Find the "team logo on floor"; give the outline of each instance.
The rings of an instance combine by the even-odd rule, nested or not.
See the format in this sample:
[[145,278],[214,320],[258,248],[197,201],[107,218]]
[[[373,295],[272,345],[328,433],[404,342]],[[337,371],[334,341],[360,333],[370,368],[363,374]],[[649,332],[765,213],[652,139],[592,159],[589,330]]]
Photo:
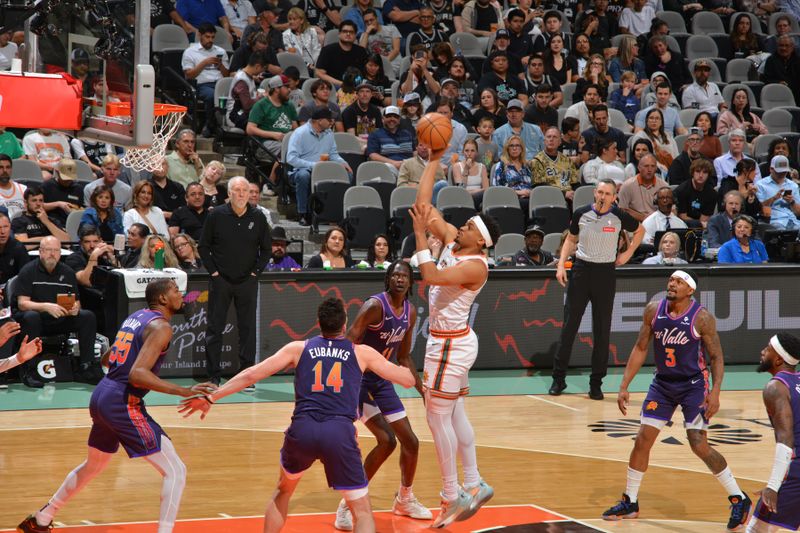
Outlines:
[[[725,424],[711,424],[708,429],[708,442],[712,445],[741,445],[760,441],[764,436],[745,428],[735,428]],[[634,439],[639,430],[640,420],[624,419],[616,420],[602,420],[588,425],[592,432],[606,433],[610,438],[629,438]],[[666,444],[678,445],[689,444],[673,436],[667,436],[660,440]],[[672,427],[674,423],[670,420],[665,426]]]

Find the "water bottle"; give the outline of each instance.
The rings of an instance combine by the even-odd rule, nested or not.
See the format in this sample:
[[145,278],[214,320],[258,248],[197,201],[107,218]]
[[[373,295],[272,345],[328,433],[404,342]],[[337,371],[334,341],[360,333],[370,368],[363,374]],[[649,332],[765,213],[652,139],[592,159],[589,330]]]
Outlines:
[[701,245],[700,256],[704,258],[707,258],[706,254],[708,247],[708,243],[705,233],[701,241]]
[[329,260],[325,260],[323,264],[323,269],[326,270],[332,270],[332,266],[330,261]]

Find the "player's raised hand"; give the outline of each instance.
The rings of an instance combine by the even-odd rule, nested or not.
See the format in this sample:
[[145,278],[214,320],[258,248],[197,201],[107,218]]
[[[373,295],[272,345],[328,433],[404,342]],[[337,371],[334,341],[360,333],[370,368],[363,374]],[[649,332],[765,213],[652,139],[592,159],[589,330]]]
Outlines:
[[17,357],[20,362],[25,362],[31,359],[37,355],[42,351],[42,342],[40,338],[35,338],[28,343],[28,337],[27,335],[23,338],[18,354],[17,352]]
[[431,207],[428,203],[422,205],[418,204],[413,205],[409,211],[415,232],[424,233],[427,228],[427,222]]
[[719,410],[720,405],[719,396],[720,395],[712,393],[707,394],[701,406],[705,411],[705,417],[710,420]]
[[182,413],[184,418],[187,418],[197,411],[201,411],[200,419],[203,420],[212,406],[211,402],[206,398],[204,394],[199,394],[191,397],[184,398],[181,402],[178,408],[179,413]]
[[218,388],[216,384],[209,382],[203,382],[205,383],[196,384],[191,387],[191,391],[202,395],[214,393]]
[[8,321],[3,324],[0,328],[0,346],[4,345],[7,341],[19,333],[21,328],[19,323],[14,321]]
[[627,415],[627,407],[629,404],[629,392],[625,389],[620,389],[618,393],[617,403],[620,410],[624,417]]

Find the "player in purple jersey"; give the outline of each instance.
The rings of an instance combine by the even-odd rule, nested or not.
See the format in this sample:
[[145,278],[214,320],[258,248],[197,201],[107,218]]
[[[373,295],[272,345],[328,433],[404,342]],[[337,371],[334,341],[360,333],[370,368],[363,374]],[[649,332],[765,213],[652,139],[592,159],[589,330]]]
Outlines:
[[[361,419],[376,438],[376,444],[363,461],[367,479],[371,480],[381,466],[393,452],[399,439],[401,449],[400,456],[401,484],[393,504],[393,514],[419,519],[432,519],[432,513],[417,500],[412,490],[418,459],[419,442],[411,427],[403,405],[392,384],[368,371],[362,380],[361,397]],[[399,259],[388,267],[385,277],[385,291],[372,296],[366,300],[346,335],[352,342],[369,345],[389,360],[409,368],[415,377],[415,386],[422,396],[422,383],[410,355],[416,311],[407,298],[413,289],[413,274],[409,264]],[[342,500],[336,513],[335,528],[347,531],[352,530],[352,518],[346,503]]]
[[765,489],[761,493],[761,497],[747,526],[747,533],[772,533],[781,528],[797,531],[800,526],[800,462],[797,445],[800,440],[800,373],[795,369],[800,361],[800,338],[787,332],[780,332],[772,337],[762,352],[758,372],[769,372],[773,377],[764,387],[763,400],[775,432],[776,446],[772,471]]
[[215,401],[287,368],[295,368],[295,407],[290,426],[286,431],[280,459],[281,469],[279,481],[266,510],[264,533],[279,532],[286,523],[289,501],[304,472],[318,459],[323,463],[329,486],[341,492],[354,517],[354,530],[359,533],[376,531],[368,494],[368,482],[363,468],[353,423],[357,416],[362,376],[365,371],[371,371],[383,378],[407,388],[416,384],[410,369],[391,363],[371,347],[353,343],[344,336],[347,319],[343,302],[337,298],[328,298],[319,305],[317,313],[321,335],[304,341],[290,342],[264,361],[239,373],[214,393],[185,400],[181,409],[186,417],[199,410],[203,419]]
[[147,412],[142,397],[151,390],[186,397],[214,391],[214,386],[209,383],[195,385],[190,389],[159,379],[157,373],[172,337],[171,317],[183,308],[183,297],[175,282],[169,278],[149,282],[145,292],[148,309],[137,311],[124,321],[113,344],[103,356],[103,365],[111,367],[108,375],[103,378],[93,392],[90,407],[93,424],[90,433],[87,459],[67,476],[59,489],[44,507],[21,523],[17,530],[22,533],[44,533],[52,530],[52,521],[57,512],[90,481],[104,470],[121,443],[130,457],[144,457],[163,477],[158,533],[170,533],[173,529],[185,481],[186,469],[169,438]]
[[[621,500],[603,513],[604,520],[617,520],[639,517],[638,494],[642,479],[648,466],[650,451],[661,430],[671,419],[676,408],[680,405],[684,415],[684,425],[692,451],[703,461],[727,491],[731,509],[728,530],[738,530],[747,520],[751,501],[739,487],[723,456],[709,445],[707,439],[708,420],[719,410],[719,400],[724,369],[723,355],[714,317],[691,297],[697,289],[697,280],[693,275],[677,269],[668,279],[666,299],[647,304],[637,341],[631,352],[619,390],[618,405],[622,414],[626,416],[629,399],[628,387],[646,359],[649,343],[652,338],[655,353],[656,373],[642,407],[640,428],[629,460],[626,489]],[[713,387],[710,391],[704,355],[709,357]]]

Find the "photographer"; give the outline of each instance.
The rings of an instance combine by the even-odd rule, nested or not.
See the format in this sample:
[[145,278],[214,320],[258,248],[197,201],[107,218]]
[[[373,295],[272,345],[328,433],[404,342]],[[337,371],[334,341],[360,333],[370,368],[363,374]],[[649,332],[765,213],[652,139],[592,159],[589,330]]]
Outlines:
[[425,100],[426,97],[432,101],[440,91],[441,87],[434,77],[432,72],[429,68],[429,59],[424,45],[416,45],[411,50],[411,54],[412,60],[408,70],[402,74],[400,81],[400,93],[402,97],[413,92],[418,94],[421,100]]

